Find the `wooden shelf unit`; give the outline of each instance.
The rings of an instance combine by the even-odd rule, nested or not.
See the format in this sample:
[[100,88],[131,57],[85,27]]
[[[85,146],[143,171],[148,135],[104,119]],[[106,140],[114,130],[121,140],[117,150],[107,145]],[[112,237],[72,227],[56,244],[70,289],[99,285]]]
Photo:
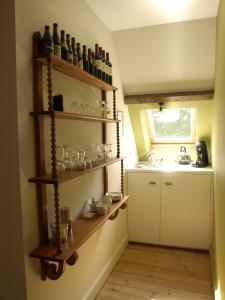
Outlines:
[[[113,86],[108,84],[83,70],[82,70],[76,66],[65,61],[61,59],[54,55],[51,55],[51,65],[52,69],[53,69],[68,76],[76,79],[96,88],[102,90],[106,91],[110,91],[117,90],[117,88]],[[41,65],[47,65],[47,61],[46,58],[36,58],[37,63]]]
[[[86,121],[104,123],[115,123],[120,122],[122,121],[116,119],[98,117],[92,116],[84,115],[73,113],[56,111],[54,112],[56,120],[57,119],[62,119],[75,120]],[[38,112],[32,112],[29,114],[35,117],[50,117],[50,112],[48,111],[42,111]]]
[[83,171],[66,170],[61,176],[60,174],[57,178],[53,178],[51,177],[53,176],[49,175],[38,177],[31,178],[30,177],[29,182],[33,183],[52,184],[61,184],[65,182],[69,181],[77,177],[83,176],[87,174],[95,171],[102,168],[115,163],[119,161],[123,160],[123,158],[116,158],[106,162],[102,163],[97,166],[91,168]]
[[[30,256],[41,260],[42,280],[48,278],[54,280],[58,279],[63,273],[65,268],[65,264],[73,266],[78,258],[78,256],[75,250],[108,219],[112,220],[116,218],[120,208],[125,208],[129,196],[124,196],[124,165],[123,158],[120,158],[120,143],[119,120],[117,119],[116,100],[116,88],[95,77],[73,65],[53,55],[43,58],[38,57],[38,49],[41,37],[40,31],[33,34],[33,52],[34,56],[33,65],[34,91],[34,111],[29,114],[33,116],[34,122],[35,139],[36,175],[34,178],[30,178],[29,182],[36,183],[37,191],[37,196],[39,227],[40,245],[37,249],[31,252]],[[60,236],[60,210],[59,185],[69,180],[71,180],[102,168],[103,169],[104,193],[108,192],[108,166],[120,161],[121,167],[120,166],[121,179],[121,193],[124,197],[118,202],[113,204],[110,210],[104,216],[96,216],[90,220],[84,219],[78,219],[73,222],[73,239],[69,238],[65,244],[62,244]],[[78,120],[92,122],[100,122],[102,127],[102,144],[106,144],[107,128],[107,124],[111,123],[115,123],[116,127],[116,139],[117,149],[116,158],[107,162],[102,163],[90,169],[83,171],[67,171],[62,175],[57,174],[56,159],[56,119]],[[102,101],[106,101],[106,91],[113,91],[113,119],[92,116],[88,116],[72,113],[54,111],[52,84],[52,70],[55,70],[63,74],[78,80],[88,85],[99,89]],[[49,242],[48,229],[49,225],[48,221],[46,184],[51,184],[53,189],[56,236],[56,243]],[[45,156],[45,146],[44,117],[50,118],[51,152],[51,157],[52,175],[46,175]],[[46,66],[47,76],[48,110],[44,111],[43,90],[43,67]]]
[[129,197],[125,196],[119,201],[113,203],[110,209],[106,214],[102,215],[95,215],[89,219],[83,218],[79,218],[74,221],[72,227],[73,234],[72,238],[69,238],[67,242],[63,246],[61,254],[57,254],[56,249],[54,245],[51,241],[47,244],[38,248],[32,252],[31,252],[30,256],[35,258],[44,259],[57,262],[66,262],[83,243],[101,226],[108,220],[113,219],[118,213],[120,208],[126,208],[126,202]]

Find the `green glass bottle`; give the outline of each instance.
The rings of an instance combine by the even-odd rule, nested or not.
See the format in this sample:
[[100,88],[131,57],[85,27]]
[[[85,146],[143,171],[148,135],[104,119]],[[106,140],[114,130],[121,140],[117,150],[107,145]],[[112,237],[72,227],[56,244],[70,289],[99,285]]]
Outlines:
[[67,45],[65,39],[65,31],[63,30],[61,30],[61,58],[66,61],[68,62],[69,58],[69,54]]
[[73,64],[73,53],[72,48],[70,42],[70,34],[66,34],[66,42],[68,49],[68,62],[72,64]]
[[58,25],[59,24],[55,23],[53,25],[53,33],[52,38],[54,42],[54,55],[55,55],[60,58],[61,58],[61,46],[59,37],[58,32]]
[[78,60],[76,48],[75,37],[72,37],[71,40],[71,45],[73,53],[73,64],[76,65],[78,64]]
[[54,42],[51,36],[50,31],[50,26],[46,25],[45,26],[45,32],[41,41],[42,49],[42,55],[44,56],[48,56],[49,54],[53,54],[54,52]]
[[107,61],[108,65],[108,74],[109,78],[108,79],[108,83],[112,85],[113,80],[112,79],[112,65],[109,59],[109,54],[107,51],[106,56]]

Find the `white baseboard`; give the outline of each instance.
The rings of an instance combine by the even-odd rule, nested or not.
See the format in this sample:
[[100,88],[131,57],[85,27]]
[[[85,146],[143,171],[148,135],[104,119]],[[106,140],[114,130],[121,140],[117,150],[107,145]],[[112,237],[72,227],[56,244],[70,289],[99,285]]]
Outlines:
[[93,283],[89,289],[86,294],[82,299],[83,300],[91,300],[95,299],[95,298],[114,267],[120,257],[127,246],[128,242],[128,236],[126,236],[117,248],[115,252],[115,253],[106,264]]

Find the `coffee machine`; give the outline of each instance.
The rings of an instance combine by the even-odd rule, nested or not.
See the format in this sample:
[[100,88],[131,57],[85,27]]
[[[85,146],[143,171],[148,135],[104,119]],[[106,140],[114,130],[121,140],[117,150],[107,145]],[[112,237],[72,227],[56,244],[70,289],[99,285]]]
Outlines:
[[207,149],[205,141],[199,141],[195,143],[197,155],[197,158],[196,163],[193,164],[194,167],[199,167],[199,168],[208,166],[209,162],[208,160],[208,156]]

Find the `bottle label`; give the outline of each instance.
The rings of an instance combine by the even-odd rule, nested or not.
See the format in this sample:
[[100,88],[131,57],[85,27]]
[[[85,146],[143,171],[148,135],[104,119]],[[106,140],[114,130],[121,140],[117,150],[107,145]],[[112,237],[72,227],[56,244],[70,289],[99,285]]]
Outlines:
[[73,64],[76,65],[78,64],[78,60],[76,55],[73,55]]
[[104,62],[102,62],[102,73],[103,71],[105,74],[106,69],[105,71],[106,67],[105,69],[106,66]]
[[83,59],[80,59],[78,62],[78,67],[81,69],[83,69]]
[[54,45],[54,55],[55,55],[61,58],[61,45]]
[[68,59],[69,63],[73,64],[73,53],[71,52],[69,52],[69,61]]
[[109,72],[109,68],[107,64],[105,64],[105,72],[108,76]]
[[96,61],[96,65],[98,70],[102,70],[102,63],[101,59],[97,59]]
[[110,65],[108,68],[108,75],[111,76],[112,76],[112,67]]
[[53,54],[54,52],[53,43],[50,41],[45,41],[44,45],[43,46],[43,54],[46,55]]

